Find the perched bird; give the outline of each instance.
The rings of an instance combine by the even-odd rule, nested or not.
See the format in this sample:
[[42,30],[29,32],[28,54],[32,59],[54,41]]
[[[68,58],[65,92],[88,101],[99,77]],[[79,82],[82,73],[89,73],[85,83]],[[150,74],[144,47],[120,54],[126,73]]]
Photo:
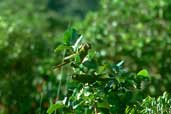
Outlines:
[[71,59],[76,58],[74,57],[79,56],[80,60],[80,62],[81,64],[86,56],[87,56],[89,49],[91,49],[91,45],[87,43],[83,43],[85,44],[81,44],[78,49],[77,51],[76,49],[76,52],[64,58],[64,62],[58,65],[57,64],[57,68],[61,68],[60,67],[67,64],[71,62]]

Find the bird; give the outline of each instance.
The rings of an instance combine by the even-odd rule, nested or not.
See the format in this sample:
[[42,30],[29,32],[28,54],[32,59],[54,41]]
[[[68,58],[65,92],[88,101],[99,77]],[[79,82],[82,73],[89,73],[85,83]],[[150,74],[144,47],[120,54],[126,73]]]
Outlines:
[[80,45],[78,49],[79,50],[75,50],[77,51],[72,54],[64,58],[64,62],[58,65],[57,64],[57,68],[59,68],[65,65],[70,63],[71,61],[71,59],[76,58],[74,57],[79,56],[80,60],[80,63],[82,63],[84,59],[87,55],[89,50],[91,49],[91,45],[88,43],[84,43]]

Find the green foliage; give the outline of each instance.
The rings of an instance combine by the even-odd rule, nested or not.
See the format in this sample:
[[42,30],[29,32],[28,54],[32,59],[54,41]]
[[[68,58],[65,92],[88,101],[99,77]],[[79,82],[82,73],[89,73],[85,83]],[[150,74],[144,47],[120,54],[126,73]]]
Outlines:
[[[61,38],[59,37],[63,31],[70,24],[74,21],[76,21],[78,17],[73,16],[71,17],[66,13],[63,16],[63,11],[65,12],[70,9],[71,12],[69,12],[72,16],[75,12],[72,10],[76,7],[68,7],[68,3],[65,1],[65,8],[61,7],[62,11],[60,12],[53,12],[49,6],[48,7],[50,0],[31,0],[27,1],[19,0],[0,0],[0,81],[0,114],[31,114],[44,113],[49,106],[49,99],[54,101],[58,98],[62,97],[66,91],[65,89],[60,91],[60,96],[56,96],[58,85],[59,76],[53,66],[61,61],[56,58],[60,58],[60,56],[54,54],[54,49],[60,42]],[[67,87],[66,86],[66,79],[64,78],[61,83],[63,88]],[[69,5],[76,5],[79,10],[80,4],[75,2],[75,3]],[[83,13],[85,14],[88,9]]]
[[[138,74],[129,72],[122,67],[124,62],[122,61],[118,62],[117,64],[105,63],[97,57],[98,55],[91,47],[88,43],[84,42],[80,42],[76,49],[72,46],[76,45],[73,43],[66,44],[66,42],[73,42],[77,43],[79,39],[79,36],[71,38],[74,29],[70,29],[65,32],[64,39],[64,44],[60,45],[67,45],[72,47],[70,50],[65,49],[67,55],[64,55],[64,63],[67,57],[70,62],[67,62],[70,66],[73,70],[68,72],[69,75],[72,79],[68,85],[68,92],[66,96],[63,101],[58,102],[50,106],[47,112],[49,114],[53,113],[56,110],[61,111],[65,113],[72,113],[76,114],[81,113],[89,114],[90,113],[94,114],[99,113],[124,113],[125,109],[127,105],[131,105],[137,102],[143,95],[141,95],[141,86],[142,82],[146,83],[146,79],[149,79],[147,70],[141,70]],[[85,52],[83,57],[82,52]],[[79,34],[77,33],[74,32],[74,34]],[[64,67],[63,65],[59,67]],[[139,78],[142,76],[144,78]]]
[[54,113],[53,112],[57,109],[59,109],[64,107],[64,104],[60,102],[55,103],[57,104],[52,104],[47,111],[48,114]]
[[137,75],[139,76],[146,77],[148,78],[149,76],[149,74],[147,70],[145,69],[141,70],[140,73],[139,71]]
[[[90,3],[94,4],[99,0],[89,0],[85,1],[75,0],[71,1],[67,0],[58,0],[56,5],[55,0],[31,0],[27,1],[19,0],[1,0],[0,3],[0,90],[0,114],[43,114],[47,112],[49,114],[55,113],[78,114],[120,114],[124,113],[129,114],[149,114],[153,113],[170,114],[171,102],[170,89],[171,81],[171,58],[171,17],[170,13],[171,9],[171,0],[133,0],[101,0],[101,8],[99,11],[90,13],[83,22],[76,22],[79,20],[77,16],[84,17],[86,11],[92,9],[96,9],[98,5],[91,5]],[[75,22],[81,32],[85,35],[86,39],[74,29],[70,28],[65,32],[63,37],[59,37],[65,28]],[[50,10],[55,7],[57,12]],[[54,64],[58,64],[56,68]],[[87,7],[86,3],[90,4]],[[164,93],[163,96],[158,96]],[[54,53],[55,48],[56,54]]]
[[59,1],[53,0],[49,0],[49,1],[48,5],[50,9],[57,11],[60,15],[64,15],[69,17],[70,18],[81,18],[85,17],[85,16],[88,11],[95,10],[98,8],[99,1],[97,0],[72,0],[73,1],[67,0],[57,0]]
[[169,13],[171,9],[171,1],[167,0],[132,0],[101,0],[101,8],[99,12],[90,13],[84,21],[80,23],[76,23],[77,27],[85,36],[87,41],[90,41],[94,47],[99,53],[101,58],[105,58],[104,59],[109,62],[121,60],[127,61],[125,65],[127,66],[128,70],[137,72],[141,69],[148,68],[150,73],[152,76],[151,85],[144,85],[144,92],[148,93],[154,96],[159,95],[165,91],[171,92],[171,87],[170,89],[171,81],[171,66],[170,68],[171,61],[170,56],[171,58],[171,31],[170,33],[171,19]]
[[67,30],[64,35],[64,44],[69,46],[73,46],[71,45],[75,44],[75,41],[76,43],[78,36],[79,38],[79,34],[75,31],[77,30],[71,28]]
[[[76,7],[67,7],[67,9],[62,7],[63,11],[59,12],[53,12],[48,5],[50,0],[31,0],[27,1],[19,0],[0,0],[0,81],[1,79],[0,88],[0,114],[26,114],[45,113],[45,111],[49,105],[49,99],[55,102],[58,85],[59,76],[53,68],[57,62],[58,55],[53,54],[55,46],[60,42],[60,36],[63,31],[67,26],[78,18],[74,16],[71,17],[62,14],[64,12],[68,12],[65,10],[71,10],[73,11],[69,12],[72,16],[75,13],[72,9]],[[67,85],[64,84],[66,80],[65,77],[62,81],[62,87]],[[62,97],[66,90],[62,90],[60,95],[62,95],[57,97]],[[79,10],[80,5],[74,3],[69,5],[76,5]],[[65,1],[65,6],[68,5]],[[85,14],[88,9],[83,13]]]
[[142,101],[143,102],[137,105],[133,107],[135,108],[133,108],[127,107],[126,111],[124,112],[127,114],[136,114],[134,113],[143,114],[170,114],[171,112],[171,97],[168,93],[164,92],[163,95],[158,97],[157,99],[149,96]]
[[51,69],[55,61],[56,56],[52,53],[56,44],[55,40],[51,38],[51,32],[46,31],[47,27],[45,18],[41,13],[41,4],[43,4],[43,0],[40,4],[39,10],[35,5],[33,0],[27,2],[19,0],[11,1],[6,0],[2,0],[0,3],[0,9],[1,11],[0,18],[0,76],[1,83],[0,84],[0,110],[4,111],[0,114],[25,114],[43,112],[47,109],[49,100],[50,98],[54,99],[55,95],[56,94],[52,95],[52,93],[56,93],[56,86],[57,82],[56,82],[54,77],[56,73]]

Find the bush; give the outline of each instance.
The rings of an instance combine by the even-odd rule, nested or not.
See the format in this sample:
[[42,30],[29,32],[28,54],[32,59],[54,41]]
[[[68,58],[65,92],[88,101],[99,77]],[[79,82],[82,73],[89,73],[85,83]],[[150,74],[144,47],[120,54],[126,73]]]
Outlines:
[[135,106],[133,107],[135,108],[130,108],[128,106],[125,112],[127,114],[132,114],[136,113],[141,114],[170,114],[171,112],[171,96],[167,93],[165,91],[163,95],[158,97],[157,99],[149,96],[143,100],[143,102]]
[[[0,111],[1,114],[25,114],[43,112],[48,107],[48,103],[50,98],[54,99],[56,91],[56,85],[57,83],[55,77],[55,72],[51,69],[55,61],[56,55],[52,53],[56,44],[54,39],[50,39],[50,34],[52,33],[45,32],[47,27],[46,23],[45,18],[41,13],[37,13],[41,10],[35,9],[38,8],[34,6],[33,1],[25,2],[20,1],[22,0],[12,1],[8,1],[0,1],[0,8],[1,10],[0,21],[0,75],[1,73],[0,80],[1,80],[0,87],[0,110],[3,110],[3,112]],[[41,102],[42,106],[39,106]],[[8,7],[11,6],[11,9]]]
[[[61,51],[65,52],[64,54],[63,63],[57,66],[57,67],[62,69],[61,75],[64,76],[64,69],[66,74],[68,67],[63,67],[63,65],[70,64],[70,69],[68,73],[72,80],[69,79],[68,86],[68,92],[65,97],[63,101],[57,100],[56,104],[51,104],[47,112],[50,114],[54,112],[57,108],[59,113],[74,113],[78,114],[83,113],[88,114],[93,113],[95,114],[100,113],[104,114],[115,113],[124,113],[127,105],[132,105],[142,99],[144,96],[141,90],[142,86],[141,84],[146,82],[149,78],[149,75],[146,69],[142,70],[136,74],[136,73],[129,72],[125,69],[122,68],[124,62],[122,61],[116,64],[110,64],[98,58],[98,54],[92,49],[90,44],[86,42],[82,43],[83,37],[79,34],[78,34],[76,30],[71,28],[65,32],[64,37],[64,43],[57,47],[56,50],[57,52]],[[73,71],[70,71],[72,67]]]
[[[69,14],[73,14],[78,11],[80,5],[75,4],[76,2],[72,2],[68,8],[68,2],[64,1],[65,8],[62,7],[62,11],[58,12],[54,12],[50,10],[51,6],[48,6],[50,2],[54,5],[55,1],[53,0],[31,0],[27,1],[19,0],[1,0],[0,3],[0,81],[1,79],[0,88],[0,114],[26,114],[45,113],[46,110],[49,104],[49,99],[55,100],[60,96],[57,96],[59,75],[57,75],[57,71],[55,71],[53,67],[59,61],[55,61],[60,57],[54,53],[54,49],[61,39],[56,37],[59,37],[63,31],[67,27],[69,22],[75,21],[79,17],[73,16],[71,18]],[[62,81],[62,87],[66,87],[65,83],[66,79],[64,78]],[[61,98],[66,91],[61,89],[60,94]],[[85,5],[86,10],[82,12],[85,14],[88,10],[89,5]],[[64,11],[66,15],[62,15]],[[78,8],[74,9],[75,5]]]
[[94,47],[99,53],[101,55],[100,57],[110,62],[117,61],[121,59],[127,61],[126,65],[128,69],[133,71],[137,71],[143,68],[148,68],[153,78],[150,85],[145,86],[144,91],[154,96],[160,95],[165,91],[171,92],[170,86],[171,84],[171,66],[170,68],[171,60],[170,58],[171,54],[171,31],[170,33],[171,19],[169,13],[171,9],[171,2],[168,0],[147,0],[143,1],[137,0],[132,1],[130,0],[125,1],[113,0],[101,0],[101,10],[94,13],[90,13],[87,17],[84,22],[78,23],[76,24],[78,29],[85,35],[86,39],[91,42]]

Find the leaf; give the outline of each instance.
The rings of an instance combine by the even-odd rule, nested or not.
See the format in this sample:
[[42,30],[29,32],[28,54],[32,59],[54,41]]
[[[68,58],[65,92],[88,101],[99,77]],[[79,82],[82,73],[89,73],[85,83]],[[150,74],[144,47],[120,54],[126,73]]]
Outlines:
[[135,109],[130,107],[131,106],[127,106],[125,110],[125,114],[135,114]]
[[91,69],[96,69],[98,67],[96,61],[94,60],[90,60],[92,61],[88,60],[84,62],[83,65],[88,68]]
[[146,77],[144,78],[149,78],[149,74],[147,70],[145,69],[142,70],[137,73],[137,76]]
[[115,65],[120,68],[124,63],[123,59],[121,62],[120,60],[120,62]]
[[120,70],[121,70],[124,63],[123,59],[122,61],[118,62],[116,65],[112,66],[112,70],[116,73],[120,72]]
[[75,61],[76,63],[80,63],[81,61],[81,60],[80,56],[76,54],[75,57]]
[[106,101],[102,102],[98,102],[97,105],[98,108],[104,108],[109,109],[110,107],[108,102]]
[[71,46],[75,44],[77,40],[80,36],[80,34],[78,34],[76,30],[72,28],[69,28],[64,34],[64,44],[68,46]]
[[88,53],[88,58],[90,59],[94,59],[96,55],[96,51],[92,50],[91,49]]
[[77,104],[74,106],[73,105],[73,109],[75,109],[84,103],[84,101],[81,101],[81,102]]
[[57,102],[56,104],[52,104],[48,109],[47,112],[48,114],[52,114],[55,110],[60,109],[66,106],[61,102]]
[[74,51],[77,51],[83,38],[82,34],[76,41],[75,43],[72,47]]
[[70,46],[60,45],[55,49],[55,53],[56,52],[62,51],[66,49],[70,49],[71,47]]

